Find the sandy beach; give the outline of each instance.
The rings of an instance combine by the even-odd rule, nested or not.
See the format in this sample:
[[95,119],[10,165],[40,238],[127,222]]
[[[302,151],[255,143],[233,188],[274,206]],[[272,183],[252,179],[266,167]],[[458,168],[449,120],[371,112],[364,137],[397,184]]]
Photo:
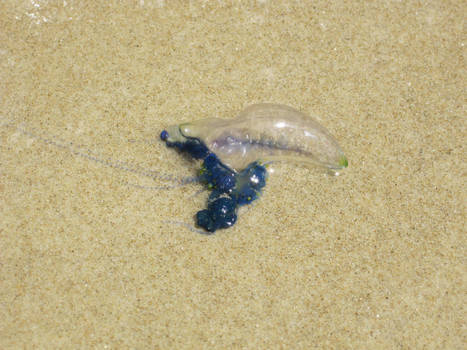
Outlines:
[[[465,349],[466,261],[466,61],[465,2],[461,1],[237,1],[76,1],[6,0],[0,4],[0,349]],[[276,163],[260,199],[240,214],[236,226],[207,235],[196,232],[194,214],[205,207],[208,193],[194,178],[200,165],[166,147],[158,135],[167,126],[210,117],[233,118],[244,108],[257,102],[285,103],[314,117],[337,138],[350,163],[338,177],[302,164]]]

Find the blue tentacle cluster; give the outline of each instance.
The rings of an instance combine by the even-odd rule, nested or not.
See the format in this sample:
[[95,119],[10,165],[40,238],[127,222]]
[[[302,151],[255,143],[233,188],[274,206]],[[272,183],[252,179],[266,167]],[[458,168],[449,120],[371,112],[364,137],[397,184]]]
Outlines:
[[165,141],[168,147],[172,147],[189,154],[196,159],[202,159],[203,163],[200,172],[201,179],[212,191],[208,199],[207,209],[199,211],[196,215],[197,225],[203,228],[209,232],[214,232],[218,229],[228,228],[235,224],[237,220],[237,211],[238,207],[248,204],[257,199],[266,183],[267,172],[264,166],[256,162],[249,164],[245,169],[240,172],[236,172],[221,162],[219,158],[207,148],[205,144],[198,139],[194,138],[188,138],[183,142],[170,142],[168,132],[164,130],[160,136],[163,141]]

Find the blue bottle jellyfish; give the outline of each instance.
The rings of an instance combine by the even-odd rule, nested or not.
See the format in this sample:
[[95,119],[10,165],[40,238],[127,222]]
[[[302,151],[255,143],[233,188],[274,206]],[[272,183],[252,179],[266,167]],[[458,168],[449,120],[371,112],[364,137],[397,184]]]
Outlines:
[[219,229],[231,227],[237,220],[237,208],[250,203],[259,197],[267,179],[266,164],[277,161],[291,161],[316,165],[336,171],[348,166],[348,161],[337,141],[324,127],[310,117],[299,111],[287,106],[275,104],[256,104],[247,108],[234,119],[221,119],[211,118],[169,127],[161,133],[160,137],[168,146],[187,153],[195,159],[202,159],[200,178],[212,192],[208,200],[207,208],[198,212],[196,216],[197,225],[209,232],[214,232]]

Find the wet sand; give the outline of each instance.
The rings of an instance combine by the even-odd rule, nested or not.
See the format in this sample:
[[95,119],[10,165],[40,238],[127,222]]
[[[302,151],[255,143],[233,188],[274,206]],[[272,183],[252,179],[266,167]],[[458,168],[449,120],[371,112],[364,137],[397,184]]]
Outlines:
[[[0,4],[0,339],[1,349],[33,348],[288,349],[462,349],[465,345],[465,245],[466,199],[465,27],[466,4],[461,1],[381,1],[373,3],[282,1],[146,1],[121,2],[57,1],[5,1]],[[258,102],[286,103],[315,117],[338,139],[349,160],[349,168],[336,177],[299,164],[277,164],[261,198],[230,228],[209,236],[192,231],[195,213],[204,207],[208,193],[198,183],[183,183],[185,178],[195,176],[198,165],[166,148],[157,135],[168,125],[210,117],[232,118],[245,107]]]

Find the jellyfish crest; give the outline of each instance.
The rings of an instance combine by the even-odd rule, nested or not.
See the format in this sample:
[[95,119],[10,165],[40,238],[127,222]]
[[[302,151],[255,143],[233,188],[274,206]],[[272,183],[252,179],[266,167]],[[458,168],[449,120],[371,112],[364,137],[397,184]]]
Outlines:
[[287,161],[318,165],[325,168],[338,170],[347,166],[347,160],[339,144],[329,131],[309,116],[291,107],[275,104],[256,104],[245,109],[234,119],[221,119],[211,118],[180,125],[179,132],[183,137],[197,139],[204,143],[211,152],[216,154],[223,163],[238,172],[254,161],[268,162]]

